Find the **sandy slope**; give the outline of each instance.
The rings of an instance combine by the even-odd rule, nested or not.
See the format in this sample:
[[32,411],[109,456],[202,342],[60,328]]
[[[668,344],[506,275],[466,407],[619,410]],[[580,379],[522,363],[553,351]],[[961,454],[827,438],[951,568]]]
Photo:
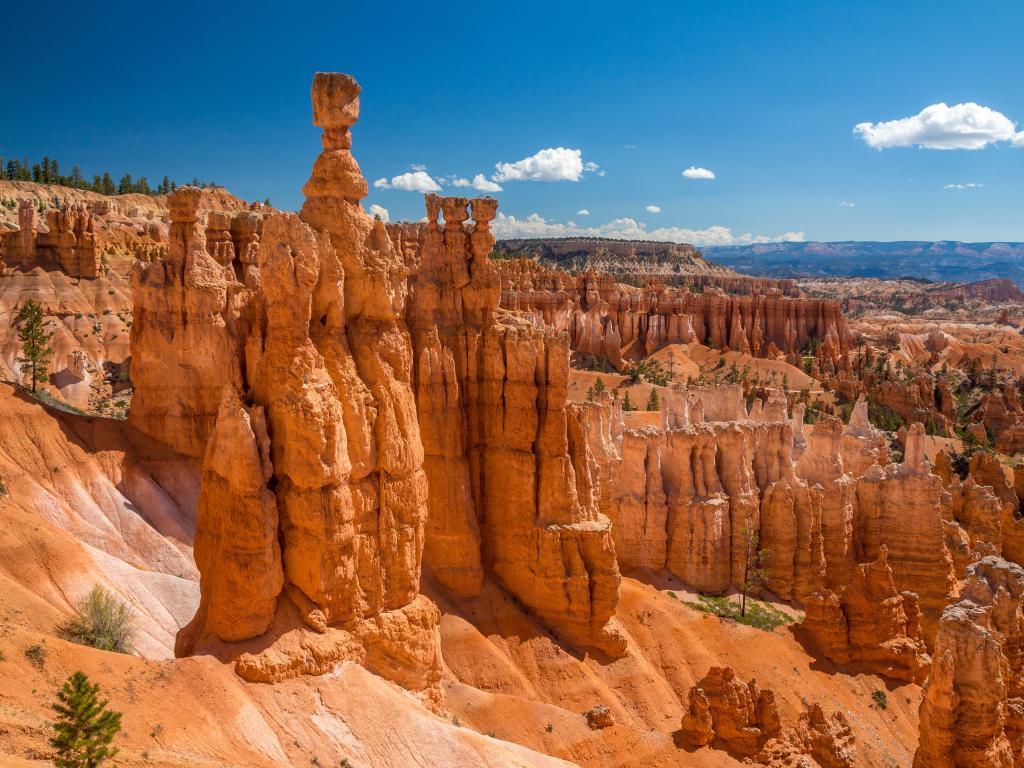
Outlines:
[[[425,710],[415,698],[357,666],[345,664],[329,675],[270,686],[247,684],[212,657],[169,659],[174,632],[191,617],[198,591],[189,549],[197,488],[195,466],[117,422],[52,412],[0,385],[0,474],[9,491],[0,500],[0,653],[0,765],[46,765],[48,708],[57,687],[73,670],[81,669],[102,684],[114,707],[126,713],[121,764],[129,766],[336,766],[346,757],[352,766],[561,766],[560,758],[588,766],[722,766],[738,764],[722,752],[679,750],[674,743],[686,690],[714,664],[727,664],[775,689],[785,722],[795,718],[804,698],[849,711],[864,766],[910,766],[920,691],[915,685],[888,689],[878,678],[847,675],[814,661],[788,628],[767,633],[704,616],[667,594],[674,585],[662,574],[633,574],[623,582],[618,620],[629,639],[629,653],[621,660],[570,651],[490,583],[478,599],[456,602],[426,581],[423,589],[441,605],[448,710],[441,718]],[[55,627],[93,583],[103,583],[131,604],[139,628],[138,648],[143,657],[105,653],[69,644],[57,638]],[[590,731],[581,713],[600,702],[611,708],[617,724],[605,730]],[[871,706],[871,691],[887,689],[890,707],[885,713]],[[47,653],[39,669],[24,654],[37,642]]]

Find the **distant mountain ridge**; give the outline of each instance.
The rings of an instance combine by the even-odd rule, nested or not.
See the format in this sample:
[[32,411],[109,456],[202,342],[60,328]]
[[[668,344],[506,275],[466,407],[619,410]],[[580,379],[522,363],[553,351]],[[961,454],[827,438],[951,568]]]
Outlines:
[[610,274],[731,275],[734,271],[706,261],[698,249],[691,245],[659,241],[626,240],[590,237],[571,237],[567,238],[510,239],[497,241],[493,253],[500,258],[531,258],[547,265],[577,271],[591,269]]
[[747,274],[779,278],[808,277],[867,277],[887,279],[906,277],[935,281],[970,283],[1004,277],[1024,288],[1024,243],[1016,242],[904,241],[884,242],[876,241],[840,241],[836,242],[793,242],[707,247],[702,249],[706,259]]

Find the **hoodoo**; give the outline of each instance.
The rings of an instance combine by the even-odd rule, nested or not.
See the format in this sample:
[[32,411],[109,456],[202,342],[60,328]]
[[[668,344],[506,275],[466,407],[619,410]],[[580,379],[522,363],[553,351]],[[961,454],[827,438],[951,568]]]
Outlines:
[[[773,768],[1024,768],[1024,411],[1024,295],[1004,278],[969,285],[911,280],[809,278],[770,268],[772,252],[816,253],[829,244],[779,243],[716,225],[700,232],[668,224],[669,200],[644,205],[665,227],[629,218],[591,226],[525,214],[511,188],[549,180],[581,198],[600,186],[605,160],[557,146],[468,178],[417,165],[371,150],[372,186],[352,153],[362,88],[349,74],[316,73],[311,112],[322,142],[295,213],[240,199],[212,182],[174,183],[61,174],[51,157],[0,164],[0,551],[0,764],[65,764],[70,730],[52,719],[89,718],[98,683],[114,715],[105,720],[125,765],[525,768],[614,768],[764,765]],[[690,239],[748,243],[767,274],[743,275],[705,258]],[[941,244],[928,251],[1012,258],[1016,244]],[[694,165],[674,181],[716,192],[734,183]],[[44,689],[78,705],[54,708]]]

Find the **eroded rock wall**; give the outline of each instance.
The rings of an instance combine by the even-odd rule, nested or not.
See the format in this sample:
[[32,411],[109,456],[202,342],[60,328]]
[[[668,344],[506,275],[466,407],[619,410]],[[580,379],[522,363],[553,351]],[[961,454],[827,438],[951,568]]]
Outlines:
[[[583,410],[567,401],[569,347],[567,335],[535,326],[529,319],[498,309],[500,285],[495,265],[487,258],[494,244],[489,224],[496,212],[495,200],[427,196],[427,224],[391,227],[393,239],[414,265],[407,316],[416,351],[417,402],[431,491],[426,562],[444,585],[460,594],[476,594],[486,569],[527,608],[573,643],[620,654],[625,642],[608,623],[616,609],[619,576],[609,522],[597,509],[595,464],[583,436]],[[438,226],[438,215],[443,209],[444,225]]]
[[303,214],[273,214],[260,221],[201,209],[202,193],[190,187],[171,196],[171,244],[168,258],[136,267],[137,314],[131,343],[140,368],[131,419],[139,428],[204,461],[195,548],[201,577],[201,604],[194,620],[178,635],[178,654],[266,636],[264,641],[227,650],[244,678],[263,681],[327,671],[341,660],[354,659],[437,702],[440,662],[437,650],[437,608],[418,593],[427,514],[427,482],[412,385],[413,353],[403,316],[407,288],[405,264],[380,222],[374,222],[359,205],[367,186],[351,153],[349,128],[358,116],[358,85],[348,76],[319,74],[313,86],[314,121],[324,129],[324,148],[307,186]]
[[585,272],[576,276],[523,261],[501,261],[502,308],[525,312],[541,325],[568,332],[573,351],[601,357],[620,367],[627,361],[648,355],[666,343],[685,343],[697,341],[719,349],[734,349],[763,357],[778,355],[797,356],[809,341],[821,342],[832,369],[842,368],[850,342],[846,323],[836,302],[817,299],[787,297],[775,289],[732,295],[711,288],[696,292],[655,283],[639,289],[617,282],[613,276]]
[[995,556],[988,556],[968,567],[967,581],[959,601],[945,609],[940,620],[931,669],[920,710],[920,741],[914,760],[914,768],[1015,768],[1024,764],[1024,687],[1022,683],[1022,643],[1024,639],[1024,616],[1020,607],[1024,592],[1024,569]]

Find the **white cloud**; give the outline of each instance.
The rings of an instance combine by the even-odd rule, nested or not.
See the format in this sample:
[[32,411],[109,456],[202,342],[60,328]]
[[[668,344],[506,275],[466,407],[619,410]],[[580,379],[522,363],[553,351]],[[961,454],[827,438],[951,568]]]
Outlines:
[[590,214],[589,210],[585,209],[581,209],[577,211],[577,215],[580,216],[589,216]]
[[628,150],[632,150],[636,149],[636,145],[632,144],[626,144],[624,148]]
[[645,210],[649,212],[654,214],[661,213],[661,208],[654,204],[645,206]]
[[418,163],[414,163],[410,165],[411,171],[425,171],[428,169],[425,165]]
[[377,204],[371,204],[369,207],[369,213],[373,216],[378,216],[385,222],[390,222],[389,212],[387,209]]
[[488,192],[499,192],[503,190],[501,186],[485,178],[483,174],[476,174],[472,180],[461,177],[457,178],[453,177],[450,182],[452,186],[459,187],[471,187],[477,190]]
[[600,237],[686,243],[701,245],[723,245],[761,243],[784,241],[805,241],[804,232],[789,232],[776,236],[744,234],[735,235],[729,227],[713,226],[703,230],[674,227],[664,227],[647,231],[646,225],[631,218],[620,218],[601,225],[582,227],[571,221],[563,223],[547,221],[537,213],[533,213],[522,219],[499,212],[493,224],[494,234],[500,238],[563,237],[573,236]]
[[877,149],[916,146],[931,149],[982,149],[992,144],[1008,141],[1017,146],[1024,146],[1024,131],[1017,132],[1015,123],[1000,112],[972,102],[949,106],[944,103],[930,105],[914,116],[878,123],[862,122],[852,130],[870,146]]
[[473,179],[472,183],[472,187],[477,190],[488,192],[501,192],[502,188],[500,185],[485,178],[483,174],[476,174]]
[[589,172],[598,171],[599,165],[593,162],[588,162],[584,164],[584,170]]
[[852,208],[856,207],[856,203],[848,201],[843,201],[839,203],[839,207],[846,208]]
[[374,187],[381,188],[391,188],[401,190],[425,193],[430,192],[441,192],[441,186],[424,170],[411,171],[394,177],[389,182],[385,177],[374,181]]
[[965,183],[947,184],[943,186],[943,189],[963,190],[966,189],[975,189],[984,187],[984,184],[971,182],[969,183]]
[[584,171],[592,171],[597,169],[597,165],[589,162],[584,166],[581,149],[559,148],[543,149],[531,156],[512,163],[502,162],[496,163],[496,171],[492,178],[495,182],[520,181],[578,181],[582,178]]
[[716,177],[713,171],[704,168],[691,166],[682,172],[683,176],[689,179],[710,180],[714,180]]

